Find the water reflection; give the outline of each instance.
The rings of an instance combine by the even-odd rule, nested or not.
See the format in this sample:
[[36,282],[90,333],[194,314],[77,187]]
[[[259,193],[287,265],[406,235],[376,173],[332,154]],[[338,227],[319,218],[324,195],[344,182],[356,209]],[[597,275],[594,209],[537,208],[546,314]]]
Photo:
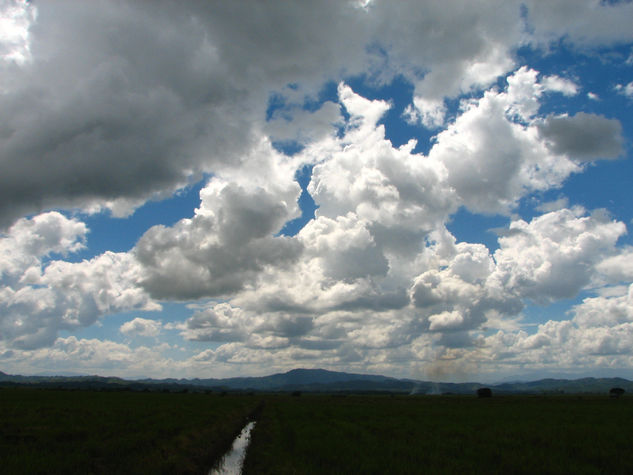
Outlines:
[[255,425],[255,420],[247,424],[236,438],[233,443],[231,450],[224,455],[217,467],[210,470],[208,475],[240,475],[245,454],[245,452],[250,440],[250,435],[251,431]]

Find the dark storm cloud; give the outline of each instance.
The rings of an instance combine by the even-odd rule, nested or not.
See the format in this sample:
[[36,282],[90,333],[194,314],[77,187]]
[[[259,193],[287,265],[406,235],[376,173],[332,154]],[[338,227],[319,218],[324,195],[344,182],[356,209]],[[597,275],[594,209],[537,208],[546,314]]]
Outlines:
[[346,22],[347,4],[320,4],[314,7],[278,5],[264,8],[256,2],[189,2],[183,5],[167,2],[56,2],[36,3],[37,18],[30,31],[32,60],[21,67],[1,65],[3,93],[0,99],[0,225],[6,226],[20,215],[52,207],[87,207],[104,204],[122,213],[157,193],[163,195],[229,162],[235,166],[251,144],[256,128],[254,119],[265,109],[269,89],[283,86],[289,79],[320,78],[330,69],[323,66],[334,57],[334,39],[328,40],[321,23],[313,22],[316,15],[327,15],[329,23]]
[[[22,65],[0,63],[0,112],[0,226],[6,226],[19,216],[52,207],[109,208],[122,215],[154,195],[165,196],[206,172],[215,172],[227,164],[236,165],[262,127],[268,95],[290,83],[300,84],[306,94],[315,94],[324,82],[367,71],[385,79],[401,73],[418,82],[418,71],[439,69],[427,82],[435,95],[448,94],[491,80],[510,69],[509,50],[520,32],[519,7],[510,3],[502,7],[484,2],[470,7],[458,1],[460,14],[455,16],[447,5],[373,1],[366,9],[357,1],[272,2],[244,1],[139,2],[98,0],[84,3],[58,0],[31,4],[38,10],[28,37],[29,60]],[[491,54],[497,67],[491,77],[480,77],[478,65]],[[382,48],[365,48],[368,43],[382,44],[393,58],[386,64]],[[494,18],[505,17],[502,29]]]
[[551,149],[556,153],[565,154],[576,160],[587,161],[602,158],[617,158],[623,152],[622,126],[617,119],[608,119],[600,115],[580,112],[574,116],[548,117],[538,128],[540,135],[547,140]]

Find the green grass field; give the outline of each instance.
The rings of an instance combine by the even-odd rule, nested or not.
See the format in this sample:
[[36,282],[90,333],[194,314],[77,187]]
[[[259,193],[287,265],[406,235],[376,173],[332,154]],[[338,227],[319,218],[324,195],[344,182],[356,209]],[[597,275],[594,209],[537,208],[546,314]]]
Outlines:
[[7,388],[0,390],[0,465],[2,473],[205,473],[228,448],[248,416],[257,412],[258,422],[253,430],[244,468],[245,474],[468,473],[610,473],[633,473],[633,399],[610,400],[607,396],[495,397],[486,399],[464,396],[375,396],[279,395],[274,396],[121,392],[69,391]]
[[305,395],[298,398],[275,398],[269,400],[253,433],[244,468],[245,474],[347,474],[364,473],[379,474],[418,473],[559,473],[572,474],[595,473],[633,473],[633,399],[610,400],[606,397],[530,397],[514,396],[479,399],[472,397],[368,397],[356,396],[342,397]]
[[5,474],[94,473],[146,473],[150,474],[195,473],[206,473],[214,461],[230,447],[232,440],[245,422],[245,418],[255,410],[259,402],[258,397],[240,396],[222,397],[218,395],[124,392],[62,391],[33,389],[1,389],[0,394],[0,472]]

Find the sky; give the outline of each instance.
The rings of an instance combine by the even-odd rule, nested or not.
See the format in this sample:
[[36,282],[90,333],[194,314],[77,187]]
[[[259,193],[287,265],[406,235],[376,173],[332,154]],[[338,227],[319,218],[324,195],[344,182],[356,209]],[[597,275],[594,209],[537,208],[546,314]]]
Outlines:
[[250,1],[51,1],[0,0],[0,371],[12,374],[94,374],[127,377],[220,377],[269,374],[303,367],[442,381],[499,381],[558,377],[619,376],[633,378],[633,55],[633,2],[588,0]]

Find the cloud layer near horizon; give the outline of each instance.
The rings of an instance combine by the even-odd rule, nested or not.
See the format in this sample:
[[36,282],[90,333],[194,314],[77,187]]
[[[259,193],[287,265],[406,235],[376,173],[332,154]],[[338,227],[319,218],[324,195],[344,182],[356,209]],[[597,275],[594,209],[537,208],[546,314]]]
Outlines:
[[[575,114],[543,112],[542,105],[555,96],[575,97],[582,89],[573,79],[543,74],[516,61],[516,49],[523,45],[542,46],[561,38],[583,48],[632,42],[633,36],[621,17],[633,17],[632,4],[603,5],[588,1],[429,3],[420,8],[419,2],[278,2],[264,7],[258,2],[139,3],[135,2],[10,2],[14,23],[28,33],[4,40],[0,65],[0,220],[5,230],[0,239],[0,354],[17,368],[36,368],[47,360],[63,366],[67,358],[79,372],[122,367],[128,374],[225,374],[240,363],[243,373],[305,364],[395,373],[421,371],[427,374],[479,370],[487,372],[521,366],[630,367],[631,271],[624,263],[632,251],[617,245],[627,226],[604,211],[562,204],[528,220],[516,215],[521,199],[559,187],[599,159],[616,159],[626,153],[620,120],[582,111]],[[164,198],[205,175],[198,208],[172,226],[152,226],[128,252],[107,252],[77,263],[67,258],[91,241],[81,216],[106,209],[123,217],[148,200]],[[383,120],[394,104],[361,96],[345,80],[360,74],[377,84],[388,84],[399,75],[414,87],[406,120],[436,133],[426,153],[417,152],[415,138],[399,147],[390,142]],[[101,323],[108,315],[128,311],[157,311],[168,301],[195,302],[195,310],[175,324],[137,317],[119,327],[125,338],[156,338],[152,347],[62,335]],[[500,232],[496,251],[476,242],[459,242],[447,227],[460,208],[475,214],[506,216],[509,225]],[[588,288],[599,292],[573,307],[569,320],[544,322],[531,334],[518,326],[525,305],[573,298]],[[297,172],[307,166],[313,171],[307,190],[319,207],[314,218],[294,236],[279,234],[285,224],[299,216]],[[209,342],[213,346],[179,361],[170,356],[176,347],[157,340],[171,331],[186,341]],[[318,91],[331,80],[338,84],[336,99],[318,101]],[[274,146],[277,140],[299,144],[300,151],[289,156]],[[283,105],[266,120],[272,93],[283,98]],[[451,99],[460,105],[449,114]]]

